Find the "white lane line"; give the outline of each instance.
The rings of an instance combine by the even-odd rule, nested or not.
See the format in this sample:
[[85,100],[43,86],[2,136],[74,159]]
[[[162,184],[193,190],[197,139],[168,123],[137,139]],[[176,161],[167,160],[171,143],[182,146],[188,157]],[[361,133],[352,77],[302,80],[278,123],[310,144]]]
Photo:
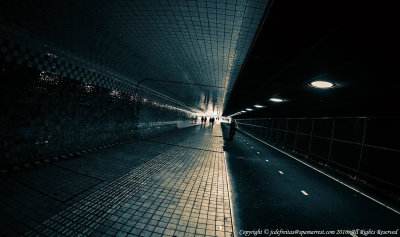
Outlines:
[[306,196],[308,196],[308,193],[303,190],[301,190],[301,194],[302,193]]
[[281,174],[285,174],[281,171],[277,171]]
[[375,202],[388,209],[400,215],[400,212],[392,208],[377,200],[358,190],[333,177],[334,176],[329,175],[318,169],[306,163],[291,155],[286,152],[279,149],[255,137],[241,130],[240,131],[257,140],[278,151],[301,163],[306,166],[326,176],[352,190]]

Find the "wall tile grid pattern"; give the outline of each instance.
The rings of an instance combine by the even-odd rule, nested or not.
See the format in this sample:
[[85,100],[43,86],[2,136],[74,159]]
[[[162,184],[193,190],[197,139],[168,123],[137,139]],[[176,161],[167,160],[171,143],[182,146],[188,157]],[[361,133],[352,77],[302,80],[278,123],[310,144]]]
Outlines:
[[2,7],[5,11],[0,18],[0,29],[2,33],[0,39],[0,56],[3,60],[54,73],[70,78],[129,94],[133,94],[135,83],[145,78],[205,84],[211,87],[204,87],[185,85],[183,87],[176,84],[144,82],[141,86],[150,88],[170,97],[205,110],[211,104],[215,105],[220,112],[238,75],[268,2],[261,0],[210,1],[153,1],[80,1],[73,4],[66,1],[60,1],[47,4],[39,4],[28,2],[21,4],[4,2]]
[[144,91],[140,91],[140,97],[137,97],[66,78],[50,73],[12,64],[1,63],[2,86],[0,90],[0,109],[2,113],[0,117],[0,168],[6,168],[56,157],[122,141],[122,140],[138,138],[176,129],[178,123],[194,124],[190,114],[178,105]]

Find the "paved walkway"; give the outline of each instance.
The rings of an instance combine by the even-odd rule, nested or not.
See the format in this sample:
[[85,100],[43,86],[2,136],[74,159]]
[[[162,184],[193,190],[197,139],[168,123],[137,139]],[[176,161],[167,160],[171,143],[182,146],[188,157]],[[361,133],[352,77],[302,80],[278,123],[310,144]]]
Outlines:
[[67,160],[57,161],[28,168],[1,177],[0,218],[1,216],[0,236],[58,236],[62,235],[71,236],[231,236],[233,229],[227,178],[226,160],[223,151],[223,140],[220,126],[208,127],[197,126],[169,133],[146,140],[138,140],[104,150],[89,153]]
[[[235,236],[254,235],[256,229],[263,231],[261,235],[257,232],[257,236],[270,236],[264,232],[280,229],[292,231],[330,231],[367,230],[399,230],[400,215],[357,192],[281,153],[239,132],[233,141],[224,140],[229,130],[216,124],[215,128],[198,126],[178,130],[146,139],[132,141],[73,157],[27,167],[21,170],[2,175],[0,179],[0,236],[180,236],[231,236],[235,229]],[[351,235],[344,232],[344,236]]]

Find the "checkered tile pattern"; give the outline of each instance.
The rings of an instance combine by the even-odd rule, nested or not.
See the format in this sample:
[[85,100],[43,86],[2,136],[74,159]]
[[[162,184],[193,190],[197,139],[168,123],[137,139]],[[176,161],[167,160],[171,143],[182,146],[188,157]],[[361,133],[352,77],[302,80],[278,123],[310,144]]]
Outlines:
[[[101,0],[97,1],[78,1],[72,4],[67,1],[58,1],[51,4],[33,4],[3,3],[2,8],[7,10],[0,18],[2,36],[0,40],[1,59],[56,73],[67,77],[131,94],[136,83],[145,78],[183,82],[192,84],[166,83],[151,81],[143,82],[141,86],[149,88],[182,102],[204,109],[216,104],[216,110],[222,113],[222,108],[237,77],[260,22],[268,1],[262,0],[246,0],[224,1],[207,0],[195,1],[160,1],[152,0],[144,1]],[[192,83],[208,85],[195,87]]]
[[[135,91],[134,85],[128,83],[124,83],[122,77],[110,72],[99,70],[98,72],[88,64],[82,63],[75,58],[66,56],[57,56],[53,49],[46,46],[39,47],[35,45],[30,46],[34,48],[28,48],[19,43],[15,43],[11,38],[8,39],[0,38],[0,59],[4,60],[4,61],[26,66],[50,73],[53,73],[64,77],[73,79],[88,83],[124,93],[133,95]],[[26,36],[26,41],[31,40],[32,39]],[[24,37],[19,35],[16,37]]]
[[[233,234],[232,219],[227,178],[226,160],[223,152],[221,152],[222,140],[220,127],[215,127],[212,131],[209,127],[204,131],[199,131],[194,135],[188,137],[175,146],[160,154],[106,185],[97,186],[95,190],[85,197],[42,223],[35,228],[25,233],[25,236],[55,236],[59,235],[72,236],[229,236]],[[184,146],[197,142],[197,149],[185,147]],[[203,150],[210,149],[214,143],[216,150]],[[205,137],[202,133],[208,134]]]

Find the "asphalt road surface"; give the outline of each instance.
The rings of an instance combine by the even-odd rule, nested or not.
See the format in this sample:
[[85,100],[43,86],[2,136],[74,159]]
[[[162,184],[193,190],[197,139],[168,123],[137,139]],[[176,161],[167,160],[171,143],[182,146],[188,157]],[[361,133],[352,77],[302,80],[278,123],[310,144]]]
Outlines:
[[[378,231],[394,231],[400,229],[400,213],[399,214],[313,169],[278,151],[273,149],[241,132],[238,132],[232,142],[225,138],[224,143],[232,192],[235,231],[237,236],[276,236],[280,230],[285,231],[329,231],[336,236],[367,236],[379,236],[400,236],[400,230],[396,234],[392,234]],[[223,128],[224,138],[228,137],[228,128]],[[358,233],[349,233],[345,231],[358,229]],[[313,236],[326,236],[321,233],[315,232]],[[285,236],[301,236],[295,234]]]

